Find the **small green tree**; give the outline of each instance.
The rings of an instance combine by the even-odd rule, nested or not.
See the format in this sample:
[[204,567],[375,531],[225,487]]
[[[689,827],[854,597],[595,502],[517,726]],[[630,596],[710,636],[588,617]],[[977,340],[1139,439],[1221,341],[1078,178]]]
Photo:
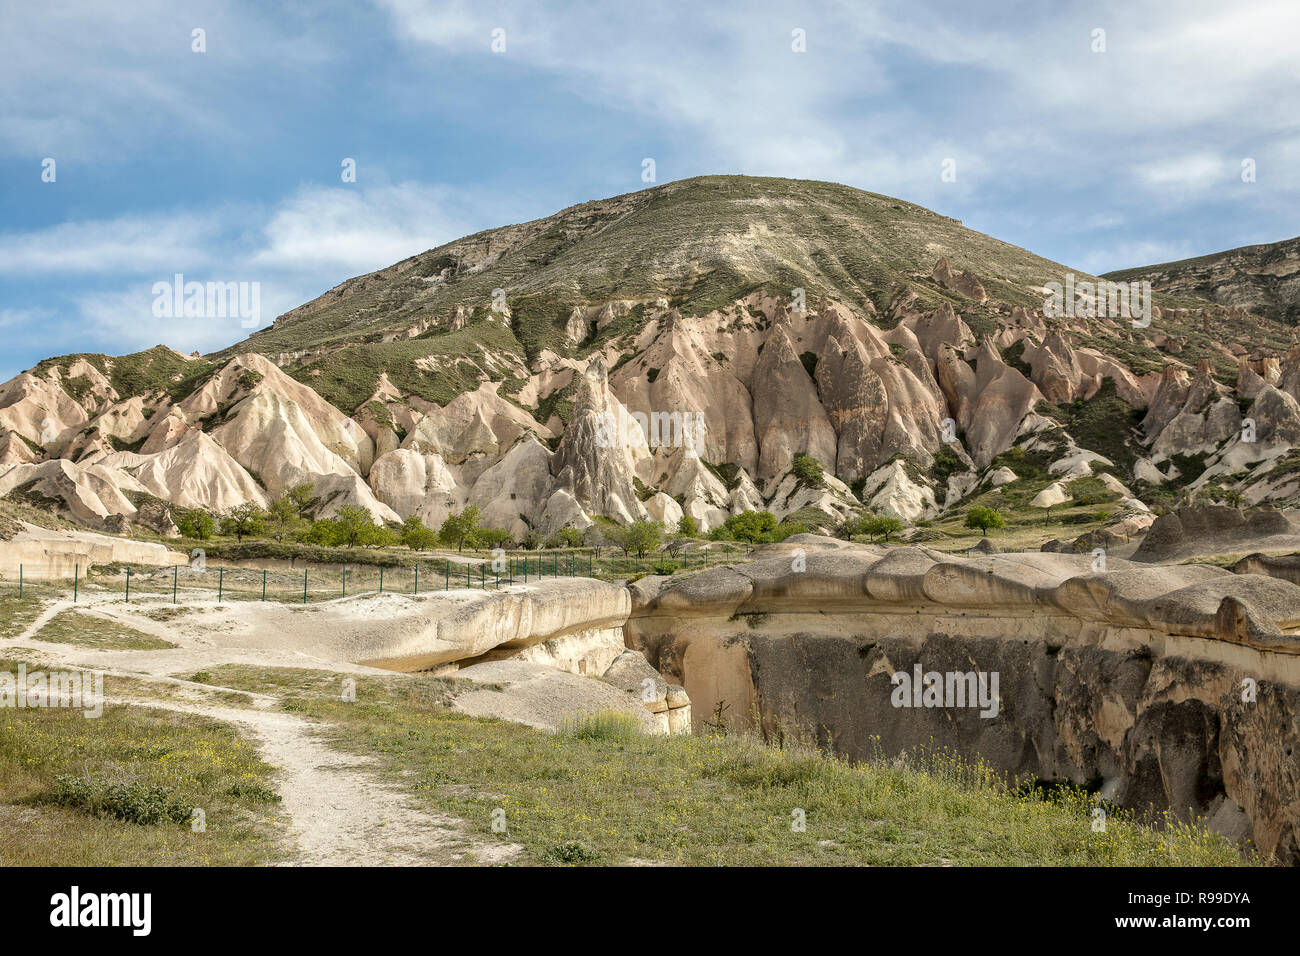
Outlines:
[[885,516],[869,516],[863,523],[863,531],[873,539],[877,535],[882,535],[887,543],[891,534],[895,534],[902,530],[903,524],[899,519]]
[[478,528],[473,534],[471,547],[475,548],[491,550],[501,547],[505,547],[511,543],[512,536],[509,531],[499,528]]
[[610,542],[605,533],[598,524],[594,523],[583,532],[583,542],[585,546],[592,549],[594,558],[598,559],[602,548],[610,545]]
[[334,519],[337,526],[340,543],[350,547],[373,543],[376,539],[376,526],[370,510],[364,506],[352,505],[342,505],[336,511]]
[[967,512],[965,523],[966,528],[979,529],[985,537],[990,529],[1000,529],[1005,527],[1004,517],[994,509],[984,506],[972,506]]
[[373,547],[389,547],[400,543],[400,528],[395,528],[387,524],[375,524],[362,541],[362,545]]
[[246,502],[228,510],[221,518],[221,532],[228,535],[233,534],[240,543],[243,537],[259,535],[264,532],[267,514],[260,506],[251,502]]
[[344,535],[342,527],[337,520],[331,518],[312,521],[303,528],[296,537],[302,543],[331,547],[336,547],[344,543]]
[[566,526],[559,529],[545,539],[544,548],[577,548],[582,546],[584,542],[583,533],[578,529],[571,526]]
[[824,474],[822,466],[814,457],[801,453],[794,455],[792,466],[792,471],[801,484],[811,485],[815,487],[824,484]]
[[210,513],[203,509],[191,509],[181,513],[177,522],[178,529],[183,537],[199,540],[209,540],[216,528],[216,521]]
[[677,529],[677,534],[686,537],[694,538],[698,536],[699,532],[698,522],[690,514],[683,514],[678,522]]
[[645,520],[639,520],[624,528],[624,539],[619,542],[625,552],[635,552],[638,557],[643,557],[647,552],[659,549],[663,538],[663,526],[659,521]]
[[278,541],[291,534],[300,526],[302,519],[298,509],[294,503],[285,496],[281,495],[272,501],[267,509],[266,520],[271,536]]
[[865,533],[863,529],[864,523],[862,518],[857,516],[853,516],[843,520],[837,525],[834,533],[835,537],[845,540],[851,540],[854,535]]
[[315,500],[314,483],[309,481],[303,481],[286,488],[282,496],[296,511],[297,517],[303,517]]
[[766,536],[777,527],[776,517],[770,512],[749,510],[737,515],[731,515],[725,519],[719,539],[743,540],[753,543],[760,543],[766,540]]
[[421,518],[416,515],[411,515],[403,523],[400,535],[400,542],[411,550],[420,551],[429,550],[437,544],[438,538],[437,533],[425,526]]
[[809,529],[806,525],[797,522],[783,521],[764,536],[764,541],[771,542],[780,542],[794,535],[807,533]]
[[458,514],[449,515],[442,524],[439,530],[439,539],[444,545],[449,546],[455,545],[458,551],[463,550],[464,545],[478,529],[479,511],[477,507],[470,505]]

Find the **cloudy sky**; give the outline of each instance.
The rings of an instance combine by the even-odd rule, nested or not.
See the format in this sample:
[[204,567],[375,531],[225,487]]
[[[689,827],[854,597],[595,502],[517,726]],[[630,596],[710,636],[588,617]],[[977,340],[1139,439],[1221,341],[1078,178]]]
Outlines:
[[[1290,0],[1130,2],[737,2],[577,3],[414,0],[282,4],[125,0],[119,3],[0,2],[0,381],[50,355],[79,351],[126,352],[163,342],[186,351],[218,349],[247,335],[239,320],[155,317],[153,285],[181,272],[187,281],[260,282],[262,324],[341,281],[476,230],[543,216],[574,203],[643,188],[643,160],[653,158],[658,183],[712,172],[828,179],[918,202],[980,230],[1090,273],[1169,260],[1300,234],[1300,3]],[[343,161],[356,160],[356,182],[343,182]],[[1243,161],[1254,163],[1255,182],[1243,182]]]

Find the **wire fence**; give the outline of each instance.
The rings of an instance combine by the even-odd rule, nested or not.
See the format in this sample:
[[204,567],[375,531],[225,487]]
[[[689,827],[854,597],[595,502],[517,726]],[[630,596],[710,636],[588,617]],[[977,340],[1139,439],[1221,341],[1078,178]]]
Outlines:
[[[104,566],[88,574],[76,565],[66,596],[75,602],[120,594],[122,600],[163,597],[176,604],[197,600],[309,603],[333,600],[365,593],[417,595],[456,589],[493,590],[563,578],[590,577],[606,579],[701,569],[747,557],[749,549],[742,545],[728,545],[713,551],[703,548],[674,557],[662,552],[643,556],[605,553],[598,555],[590,549],[440,558],[404,565],[310,563],[280,568],[214,566],[203,561],[161,568],[130,566]],[[21,564],[17,580],[0,583],[16,590],[20,600],[34,583],[45,598],[62,587],[46,579],[28,581]]]

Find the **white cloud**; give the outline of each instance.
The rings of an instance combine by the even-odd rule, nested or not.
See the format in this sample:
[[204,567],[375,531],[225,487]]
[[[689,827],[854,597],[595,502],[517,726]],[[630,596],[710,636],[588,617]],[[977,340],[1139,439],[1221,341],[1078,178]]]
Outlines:
[[1198,254],[1187,241],[1168,242],[1139,240],[1120,242],[1084,255],[1074,265],[1090,274],[1097,275],[1110,271],[1181,260]]
[[[384,267],[475,230],[475,218],[509,201],[504,196],[478,196],[438,185],[384,184],[382,170],[369,170],[376,185],[305,186],[269,210],[236,205],[59,225],[35,231],[0,236],[0,274],[49,282],[71,305],[71,313],[50,309],[0,309],[0,326],[67,342],[65,350],[102,348],[121,353],[164,343],[185,351],[212,351],[239,341],[249,333],[237,319],[159,318],[152,314],[154,282],[171,282],[175,273],[182,273],[186,281],[258,282],[261,294],[262,326],[350,277]],[[63,296],[61,284],[79,279],[90,288]],[[107,274],[114,278],[111,287],[97,286]]]
[[66,223],[26,233],[0,234],[0,272],[14,275],[82,273],[135,273],[143,271],[172,271],[204,265],[211,261],[210,243],[217,237],[213,219],[182,212],[147,216],[126,216],[110,220]]
[[463,205],[449,188],[408,182],[374,187],[341,186],[304,188],[279,206],[263,228],[263,246],[247,260],[250,267],[295,270],[329,270],[350,276],[382,268],[469,231]]
[[1135,170],[1138,179],[1148,186],[1162,189],[1171,188],[1182,190],[1202,190],[1217,184],[1233,181],[1234,170],[1225,158],[1207,153],[1196,153],[1140,164]]
[[[213,88],[268,83],[267,64],[294,71],[326,62],[331,54],[315,33],[290,28],[270,18],[287,12],[223,2],[176,4],[166,0],[135,0],[128,4],[106,4],[92,0],[66,0],[60,3],[6,4],[0,44],[0,153],[23,157],[52,155],[61,160],[122,161],[160,141],[173,148],[178,139],[196,135],[212,142],[237,143],[248,136],[248,107],[226,112],[224,98],[212,96]],[[207,53],[191,51],[191,31],[198,26],[207,32]]]

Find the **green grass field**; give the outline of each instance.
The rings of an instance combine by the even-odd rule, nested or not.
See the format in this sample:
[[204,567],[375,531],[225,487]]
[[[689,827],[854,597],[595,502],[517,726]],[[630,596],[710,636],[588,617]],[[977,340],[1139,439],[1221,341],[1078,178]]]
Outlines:
[[[1141,825],[1125,812],[1110,809],[1105,832],[1093,832],[1090,799],[1078,791],[1047,798],[1032,789],[1016,790],[979,765],[945,752],[853,765],[800,745],[780,750],[747,736],[652,737],[636,734],[611,714],[574,722],[557,735],[510,723],[470,718],[448,711],[442,703],[455,684],[428,678],[358,679],[356,703],[340,700],[337,675],[225,666],[209,674],[214,683],[256,692],[286,694],[281,707],[322,720],[333,743],[347,751],[375,756],[394,783],[429,808],[454,812],[483,834],[525,846],[526,862],[589,864],[663,863],[689,865],[1231,865],[1245,862],[1236,848],[1217,836],[1179,825],[1162,832]],[[495,812],[503,811],[507,830],[496,834],[492,827]]]
[[[99,718],[86,718],[80,709],[0,709],[0,866],[251,865],[281,860],[282,826],[270,766],[260,760],[252,744],[228,725],[201,717],[148,708],[108,705]],[[195,832],[193,809],[203,810],[205,830]],[[0,660],[0,672],[15,672],[18,660]]]

